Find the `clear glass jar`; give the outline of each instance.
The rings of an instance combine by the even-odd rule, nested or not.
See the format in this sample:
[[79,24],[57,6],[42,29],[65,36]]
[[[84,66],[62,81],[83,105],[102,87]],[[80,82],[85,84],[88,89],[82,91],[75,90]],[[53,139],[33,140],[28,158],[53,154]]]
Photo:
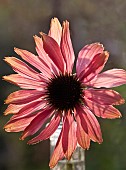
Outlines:
[[[85,151],[78,145],[71,158],[69,161],[65,159],[59,161],[57,165],[52,169],[55,170],[85,170]],[[54,149],[59,135],[61,131],[62,125],[60,124],[58,128],[55,132],[50,138],[50,153],[52,156],[52,153]]]

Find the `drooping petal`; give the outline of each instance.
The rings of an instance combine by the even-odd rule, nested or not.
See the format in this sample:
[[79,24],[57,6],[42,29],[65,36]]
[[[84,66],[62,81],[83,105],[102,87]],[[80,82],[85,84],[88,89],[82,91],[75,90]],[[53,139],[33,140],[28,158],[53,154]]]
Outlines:
[[46,84],[44,83],[47,81],[43,80],[41,81],[43,82],[38,81],[25,77],[22,76],[18,74],[10,74],[12,75],[4,76],[3,75],[3,79],[9,82],[19,86],[20,87],[26,89],[32,89],[43,90]]
[[43,93],[41,91],[33,90],[18,90],[20,91],[16,91],[10,94],[5,101],[6,104],[10,104],[8,103],[15,104],[25,104],[32,101],[37,99],[43,96]]
[[27,104],[18,105],[16,104],[9,104],[7,108],[4,112],[4,115],[13,114],[15,114],[19,112],[19,110],[23,108],[23,107],[27,105]]
[[89,129],[88,128],[89,132],[90,138],[95,141],[99,143],[102,143],[103,139],[102,140],[102,135],[100,126],[96,118],[92,112],[88,109],[85,107],[83,107],[83,109],[86,114],[86,119]]
[[65,156],[69,161],[71,157],[73,152],[74,152],[75,149],[77,144],[76,131],[76,123],[73,118],[72,114],[69,111],[65,117],[63,125],[63,129],[62,142],[63,151],[65,155]]
[[83,108],[78,108],[77,111],[81,113],[81,119],[85,119],[85,120],[87,124],[88,130],[88,134],[91,139],[96,142],[101,143],[102,143],[102,135],[101,131],[100,126],[96,118],[90,110],[84,106]]
[[29,125],[30,126],[27,126],[22,135],[20,139],[23,140],[28,136],[30,136],[34,134],[40,129],[47,119],[51,116],[53,112],[53,108],[44,108],[42,112],[37,116],[33,119]]
[[56,18],[52,19],[51,20],[50,29],[48,35],[54,39],[58,44],[60,46],[61,39],[62,33],[62,28],[60,23],[58,19]]
[[4,127],[5,131],[10,132],[19,132],[24,130],[30,123],[37,115],[33,114],[35,115],[30,115],[23,118],[15,119],[13,119],[13,115],[11,118]]
[[106,62],[108,60],[109,54],[106,50],[105,52],[104,52],[100,54],[98,54],[95,56],[94,57],[90,63],[85,70],[82,71],[80,76],[79,77],[80,80],[85,84],[90,81],[103,69]]
[[62,134],[63,132],[62,129],[60,135],[56,144],[56,146],[51,157],[50,162],[49,164],[50,168],[54,168],[58,161],[62,159],[64,156],[62,145]]
[[40,71],[42,72],[45,77],[50,77],[51,72],[49,68],[44,65],[41,61],[38,56],[36,56],[32,53],[28,51],[16,48],[14,48],[14,51],[23,58],[23,59],[36,68]]
[[41,33],[43,40],[43,47],[45,51],[49,56],[53,62],[54,62],[61,72],[62,73],[64,73],[65,69],[65,64],[64,59],[61,52],[60,48],[58,44],[54,39],[49,36],[45,34]]
[[27,105],[22,108],[18,113],[19,114],[15,114],[13,117],[13,118],[17,118],[15,119],[20,118],[27,116],[31,114],[35,114],[40,111],[44,108],[45,105],[46,107],[46,101],[41,99],[39,100],[28,103],[27,104]]
[[42,38],[38,37],[39,36],[34,36],[34,38],[36,45],[36,50],[38,54],[39,58],[41,61],[45,66],[45,67],[49,68],[49,69],[53,74],[58,75],[59,74],[59,70],[57,66],[56,65],[45,51],[43,47],[43,43]]
[[21,75],[26,76],[24,77],[29,77],[36,80],[41,81],[41,78],[39,77],[39,73],[34,70],[25,63],[22,61],[14,57],[6,57],[4,60],[9,64],[12,66],[13,70]]
[[39,135],[32,139],[28,141],[28,144],[35,144],[43,140],[46,140],[47,139],[55,132],[59,125],[61,119],[61,115],[60,114],[56,114],[49,123]]
[[[77,141],[80,146],[84,149],[89,149],[90,145],[90,138],[88,134],[88,128],[86,122],[84,118],[81,118],[84,116],[81,116],[82,112],[81,114],[79,110],[79,113],[77,109],[76,119],[77,123],[77,132],[76,133],[77,137]],[[83,123],[84,121],[84,125]]]
[[88,133],[88,128],[87,123],[84,116],[83,111],[82,109],[77,107],[76,110],[76,112],[75,112],[77,124],[81,125],[79,127],[80,129],[84,129],[83,130],[87,135]]
[[104,118],[113,119],[121,117],[121,113],[117,109],[110,105],[102,105],[95,102],[91,101],[85,97],[85,103],[89,108],[96,116]]
[[97,75],[96,78],[94,78],[90,83],[89,81],[89,85],[97,88],[103,87],[108,88],[110,88],[118,86],[125,84],[126,84],[126,71],[122,69],[111,69]]
[[94,44],[87,45],[83,47],[79,53],[77,60],[76,67],[78,78],[84,69],[85,70],[87,67],[92,61],[94,57],[95,56],[99,54],[103,53],[103,51],[104,49],[102,44],[98,43],[92,43]]
[[86,90],[84,90],[84,96],[90,100],[100,104],[107,105],[119,105],[124,103],[125,102],[124,100],[119,93],[113,90],[103,89],[94,89],[90,88]]
[[73,48],[70,36],[69,26],[69,22],[68,21],[64,21],[66,22],[63,22],[63,29],[61,43],[61,49],[66,65],[66,69],[67,73],[72,73],[72,71],[74,63],[75,57]]
[[43,108],[43,105],[47,105],[46,104],[47,101],[42,99],[41,97],[39,98],[37,98],[37,99],[27,103],[23,104],[9,104],[7,108],[4,113],[4,115],[13,114],[19,114],[19,111],[26,107],[27,108],[26,106],[29,106],[31,104],[32,106],[32,102],[34,104],[36,102],[40,102],[41,101],[43,103],[41,108]]
[[90,139],[89,135],[88,135],[84,132],[82,127],[81,124],[78,124],[77,127],[77,141],[80,146],[84,149],[89,149],[90,145]]

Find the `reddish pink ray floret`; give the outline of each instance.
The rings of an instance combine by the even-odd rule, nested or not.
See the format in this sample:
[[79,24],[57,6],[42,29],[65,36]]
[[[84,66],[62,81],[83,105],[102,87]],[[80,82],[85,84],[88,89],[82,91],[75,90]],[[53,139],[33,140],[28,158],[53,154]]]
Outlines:
[[[79,52],[76,64],[76,73],[73,73],[73,69],[75,57],[70,36],[69,25],[68,21],[63,22],[62,27],[57,18],[51,20],[50,29],[48,35],[41,33],[41,37],[35,36],[34,37],[37,55],[35,55],[25,50],[14,48],[15,51],[23,60],[18,59],[14,57],[6,57],[5,60],[13,69],[17,73],[2,77],[6,80],[16,85],[23,89],[10,94],[5,101],[6,104],[9,104],[7,109],[5,111],[5,115],[14,114],[4,127],[7,132],[23,132],[20,138],[22,140],[29,136],[34,135],[37,131],[41,132],[35,137],[28,141],[28,144],[34,144],[47,139],[55,132],[61,121],[62,123],[62,129],[50,161],[50,167],[53,168],[57,163],[60,160],[64,157],[70,159],[78,143],[83,149],[89,149],[91,140],[95,142],[102,143],[102,133],[96,116],[104,118],[112,119],[121,117],[121,113],[112,105],[119,105],[124,103],[124,100],[118,92],[108,89],[114,87],[126,84],[126,71],[121,69],[112,69],[101,73],[109,57],[109,54],[100,43],[95,43],[84,46]],[[49,119],[50,121],[46,127],[41,131],[42,127]]]

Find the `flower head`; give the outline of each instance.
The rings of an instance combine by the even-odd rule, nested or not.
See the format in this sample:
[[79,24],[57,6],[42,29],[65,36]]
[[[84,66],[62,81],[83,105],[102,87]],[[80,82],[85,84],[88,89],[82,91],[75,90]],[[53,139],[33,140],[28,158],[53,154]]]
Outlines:
[[[13,69],[17,73],[2,77],[6,80],[22,88],[21,90],[11,93],[5,101],[6,104],[9,104],[7,109],[5,111],[5,115],[14,114],[4,127],[7,132],[18,132],[22,131],[21,140],[22,140],[29,136],[33,135],[37,132],[40,131],[39,135],[28,141],[28,144],[34,144],[47,139],[55,132],[61,121],[62,123],[62,129],[50,161],[50,168],[54,167],[59,160],[65,157],[69,160],[77,145],[77,143],[84,149],[89,149],[91,140],[95,142],[102,143],[102,135],[99,123],[96,118],[96,116],[104,118],[119,118],[122,114],[112,105],[119,105],[124,103],[124,100],[119,93],[109,88],[126,84],[126,72],[121,69],[113,69],[100,73],[108,59],[109,54],[100,43],[95,43],[84,46],[79,52],[76,64],[76,73],[72,73],[75,57],[71,41],[68,21],[63,22],[62,27],[57,18],[51,20],[50,29],[48,35],[41,33],[41,38],[37,36],[34,36],[36,46],[37,56],[25,50],[14,48],[15,51],[23,60],[18,59],[14,57],[6,57],[5,60]],[[42,127],[48,120],[49,124],[42,130]]]

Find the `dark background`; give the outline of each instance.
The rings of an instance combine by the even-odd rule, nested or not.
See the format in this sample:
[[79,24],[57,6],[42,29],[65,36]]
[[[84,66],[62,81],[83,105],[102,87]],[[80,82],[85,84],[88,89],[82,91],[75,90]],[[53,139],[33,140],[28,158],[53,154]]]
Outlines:
[[[0,75],[7,75],[14,72],[12,70],[2,59],[6,56],[17,56],[13,51],[13,47],[17,47],[28,50],[35,53],[33,35],[37,34],[41,31],[47,33],[49,28],[50,21],[52,17],[58,17],[62,21],[67,19],[70,23],[71,35],[76,56],[80,49],[86,44],[94,42],[100,42],[104,44],[106,50],[110,51],[110,57],[105,69],[116,68],[121,68],[126,69],[126,1],[124,0],[72,0],[0,0]],[[20,133],[6,133],[3,129],[4,124],[9,120],[9,116],[3,116],[3,112],[5,109],[4,100],[10,92],[15,91],[17,87],[1,80],[0,81],[1,84],[0,89],[0,101],[1,107],[0,126],[0,170],[48,170],[49,154],[49,141],[45,141],[33,146],[27,146],[27,140],[23,142],[19,140]],[[125,113],[126,109],[126,104],[116,107],[121,111],[123,116],[121,119],[107,120],[99,119],[102,129],[104,142],[100,145],[92,142],[89,151],[86,151],[86,170],[126,170],[126,117]],[[126,99],[126,86],[124,85],[115,89]]]

